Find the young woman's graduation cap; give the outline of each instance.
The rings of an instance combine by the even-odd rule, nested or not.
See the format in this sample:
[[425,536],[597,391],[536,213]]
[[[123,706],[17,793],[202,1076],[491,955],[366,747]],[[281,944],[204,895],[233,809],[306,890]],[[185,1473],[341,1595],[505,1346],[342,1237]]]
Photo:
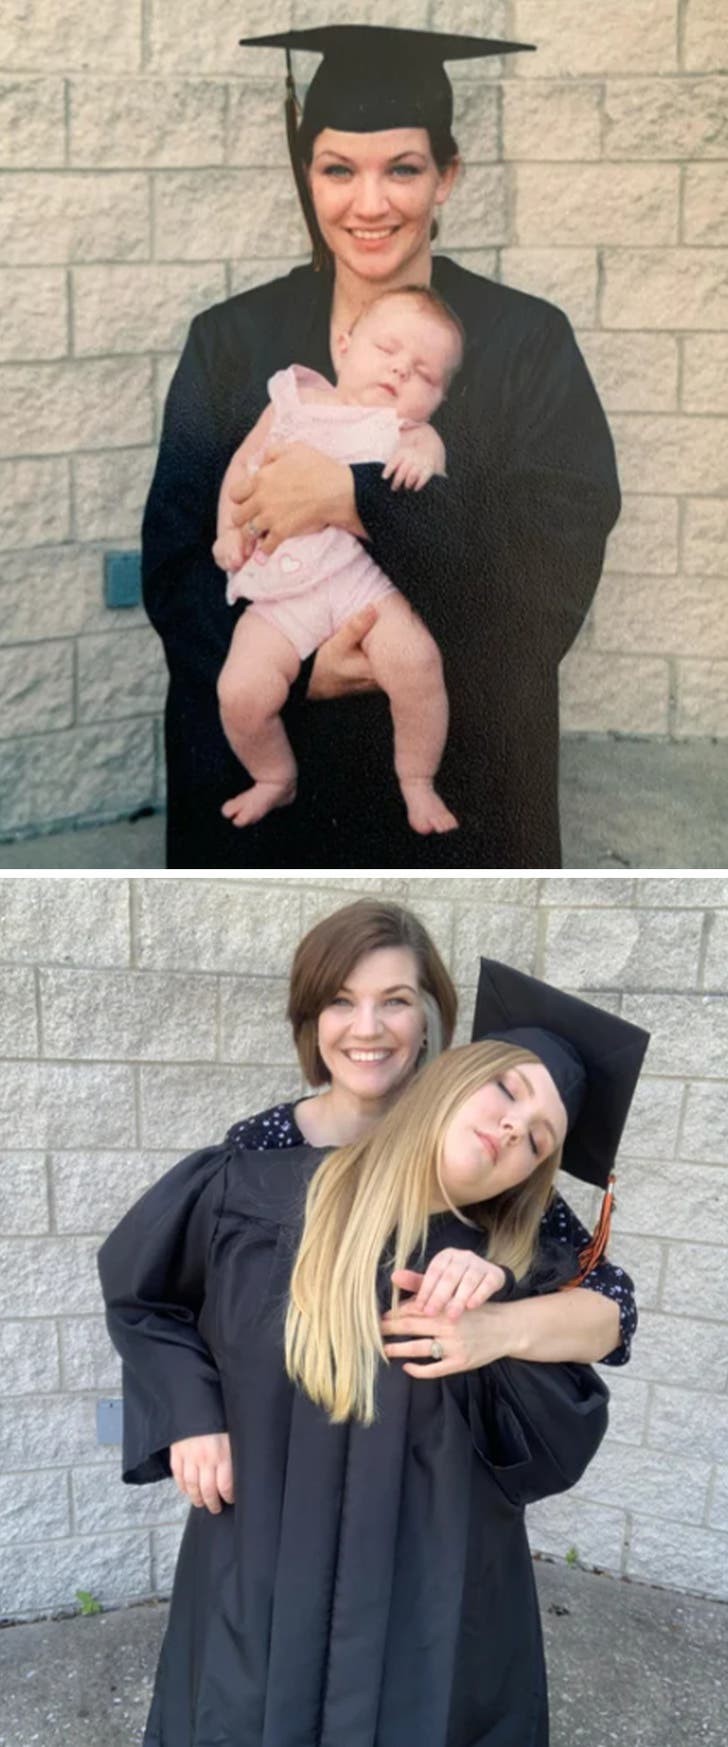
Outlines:
[[369,132],[404,126],[451,127],[453,111],[452,89],[443,65],[446,60],[480,58],[519,51],[534,46],[472,36],[368,25],[348,24],[289,31],[239,40],[242,46],[271,46],[285,48],[290,79],[292,50],[320,53],[324,57],[310,84],[304,105],[302,125],[308,143],[326,126],[346,131]]
[[[279,47],[285,50],[287,70],[285,112],[288,144],[295,180],[314,251],[314,266],[318,269],[328,265],[328,255],[319,232],[304,169],[317,134],[327,127],[343,131],[368,133],[402,127],[426,127],[453,157],[456,150],[452,137],[453,92],[443,64],[446,60],[478,58],[515,52],[535,46],[464,35],[366,25],[349,24],[318,27],[240,39],[240,46]],[[320,52],[322,59],[309,86],[301,115],[292,72],[291,51]]]
[[582,1180],[607,1191],[593,1241],[580,1257],[580,1280],[605,1250],[609,1230],[616,1155],[649,1040],[649,1033],[624,1019],[492,959],[482,959],[471,1040],[497,1039],[528,1048],[542,1060],[554,1080],[567,1112],[568,1128],[562,1155],[563,1168]]

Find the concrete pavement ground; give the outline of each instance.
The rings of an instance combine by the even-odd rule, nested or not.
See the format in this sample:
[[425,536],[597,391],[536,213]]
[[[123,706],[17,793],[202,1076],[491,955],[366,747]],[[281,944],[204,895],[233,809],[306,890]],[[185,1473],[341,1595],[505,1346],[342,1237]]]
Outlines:
[[[728,1604],[697,1598],[538,1560],[535,1567],[544,1627],[551,1703],[552,1747],[725,1747],[728,1677],[725,1652]],[[152,1681],[167,1615],[166,1604],[151,1603],[97,1616],[15,1625],[0,1632],[1,1747],[139,1747],[151,1695]]]
[[[561,797],[565,868],[709,868],[728,866],[728,745],[704,740],[676,742],[571,738],[563,740],[561,756]],[[66,830],[0,845],[0,868],[162,868],[164,864],[164,821],[161,813],[118,823]]]

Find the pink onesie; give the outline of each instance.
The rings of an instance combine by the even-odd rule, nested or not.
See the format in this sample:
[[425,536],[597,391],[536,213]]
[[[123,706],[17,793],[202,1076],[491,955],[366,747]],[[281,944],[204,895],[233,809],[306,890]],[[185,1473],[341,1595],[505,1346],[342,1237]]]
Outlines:
[[[278,627],[292,642],[302,660],[310,654],[358,609],[395,591],[392,584],[355,536],[334,526],[287,539],[270,556],[257,549],[250,560],[228,577],[227,598],[229,604],[242,597],[254,603],[249,609]],[[403,421],[388,407],[365,407],[337,402],[332,386],[317,372],[295,364],[273,375],[267,385],[275,415],[270,442],[287,444],[299,441],[310,445],[331,458],[351,464],[371,461],[385,463],[395,448],[402,430],[412,427],[412,421]],[[298,393],[299,385],[328,389],[332,397],[329,403],[302,403]]]

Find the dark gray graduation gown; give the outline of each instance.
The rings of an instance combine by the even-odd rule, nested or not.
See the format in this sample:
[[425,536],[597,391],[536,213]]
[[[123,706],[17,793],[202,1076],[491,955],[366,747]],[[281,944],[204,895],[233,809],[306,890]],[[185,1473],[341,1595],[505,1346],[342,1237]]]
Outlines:
[[[503,1362],[444,1381],[414,1381],[394,1362],[381,1370],[377,1424],[335,1426],[286,1378],[282,1349],[284,1307],[308,1178],[323,1155],[311,1148],[251,1154],[226,1145],[185,1158],[136,1204],[100,1249],[99,1264],[111,1335],[124,1361],[124,1479],[151,1482],[169,1474],[168,1445],[181,1437],[228,1428],[232,1447],[237,1499],[217,1516],[192,1508],[184,1534],[144,1747],[548,1747],[548,1719],[540,1624],[523,1518],[524,1503],[573,1484],[594,1452],[605,1430],[607,1390],[589,1367]],[[448,1215],[432,1220],[428,1253],[455,1242],[473,1248],[473,1233]]]
[[303,700],[312,662],[306,662],[284,716],[301,767],[298,800],[240,833],[219,815],[222,802],[248,783],[220,730],[215,686],[235,620],[224,599],[225,580],[210,558],[219,488],[228,459],[267,403],[266,381],[274,371],[298,361],[335,380],[329,352],[330,280],[305,266],[197,316],[170,389],[158,461],[144,519],[143,568],[146,609],[164,644],[170,677],[166,717],[168,785],[168,865],[176,867],[510,867],[559,866],[557,666],[581,626],[601,572],[606,537],[619,512],[619,494],[612,442],[600,403],[566,317],[545,301],[474,275],[442,255],[434,260],[433,284],[459,314],[469,339],[464,368],[434,421],[446,442],[449,478],[432,480],[423,492],[393,492],[376,465],[354,467],[357,503],[373,556],[418,611],[440,644],[452,718],[439,787],[462,822],[460,831],[423,839],[409,829],[393,771],[391,724],[387,700],[380,693],[312,705]]

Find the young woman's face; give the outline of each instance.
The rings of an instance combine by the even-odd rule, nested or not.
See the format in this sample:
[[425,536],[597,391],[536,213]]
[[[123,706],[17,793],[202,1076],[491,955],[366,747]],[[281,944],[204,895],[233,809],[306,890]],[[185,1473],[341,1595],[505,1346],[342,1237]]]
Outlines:
[[367,1100],[386,1101],[395,1090],[400,1090],[413,1073],[425,1033],[425,1014],[420,994],[415,954],[405,948],[381,948],[363,956],[348,974],[339,990],[318,1017],[318,1048],[334,1086]]
[[359,277],[375,281],[401,278],[408,264],[429,249],[431,225],[435,210],[447,199],[457,174],[457,165],[450,165],[441,173],[433,159],[428,130],[414,127],[363,134],[326,128],[315,138],[309,183],[316,215],[324,240],[338,261]]
[[461,1105],[446,1130],[443,1154],[442,1181],[453,1203],[462,1206],[489,1199],[527,1179],[535,1168],[563,1144],[567,1129],[567,1114],[552,1077],[542,1063],[527,1062],[506,1072],[496,1080],[488,1081]]

